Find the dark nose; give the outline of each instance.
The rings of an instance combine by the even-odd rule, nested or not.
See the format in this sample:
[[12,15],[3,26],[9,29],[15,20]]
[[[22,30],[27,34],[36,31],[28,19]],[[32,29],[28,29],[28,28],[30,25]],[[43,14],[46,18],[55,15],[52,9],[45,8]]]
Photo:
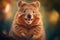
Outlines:
[[27,18],[31,18],[31,15],[29,14],[28,13]]

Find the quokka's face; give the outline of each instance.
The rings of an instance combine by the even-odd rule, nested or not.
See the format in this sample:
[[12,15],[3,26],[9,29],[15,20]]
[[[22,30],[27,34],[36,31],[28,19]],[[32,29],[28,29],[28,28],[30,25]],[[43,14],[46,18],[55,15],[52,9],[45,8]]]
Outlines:
[[23,22],[25,22],[27,24],[32,24],[33,21],[37,19],[35,18],[39,15],[36,14],[39,14],[39,10],[38,10],[34,7],[30,5],[26,6],[25,6],[21,8],[22,9],[18,11],[22,13],[21,14],[20,18],[22,18]]
[[30,23],[31,25],[33,21],[37,19],[35,18],[39,18],[37,17],[38,15],[36,14],[40,14],[39,11],[39,6],[38,8],[39,4],[38,2],[27,3],[25,2],[19,2],[18,7],[18,11],[19,13],[17,14],[21,16],[18,16],[22,19],[19,20],[24,20],[22,21],[29,25]]

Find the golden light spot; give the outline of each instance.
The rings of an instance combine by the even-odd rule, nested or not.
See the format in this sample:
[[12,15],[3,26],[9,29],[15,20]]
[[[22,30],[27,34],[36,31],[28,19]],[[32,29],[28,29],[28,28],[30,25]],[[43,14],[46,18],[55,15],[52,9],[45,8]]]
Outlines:
[[11,5],[9,4],[7,4],[4,11],[6,15],[6,19],[8,19],[12,16]]
[[59,15],[57,11],[53,10],[50,15],[49,20],[52,24],[56,24],[58,20]]

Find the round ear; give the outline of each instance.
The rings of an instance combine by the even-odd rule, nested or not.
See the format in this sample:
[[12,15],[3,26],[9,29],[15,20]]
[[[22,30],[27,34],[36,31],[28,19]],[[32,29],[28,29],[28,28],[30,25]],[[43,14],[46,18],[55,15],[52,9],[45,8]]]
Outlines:
[[18,7],[21,7],[22,5],[26,5],[26,2],[24,1],[19,1],[18,3]]
[[33,7],[38,7],[39,9],[40,5],[40,2],[38,1],[34,2],[31,3],[31,5],[35,6]]
[[36,4],[39,8],[40,6],[40,2],[38,1],[36,1]]

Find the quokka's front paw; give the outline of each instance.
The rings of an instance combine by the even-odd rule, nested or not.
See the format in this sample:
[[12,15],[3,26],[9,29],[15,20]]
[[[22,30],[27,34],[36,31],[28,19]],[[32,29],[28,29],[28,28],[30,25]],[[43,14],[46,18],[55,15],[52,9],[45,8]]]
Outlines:
[[32,40],[36,40],[36,36],[34,35],[29,39]]
[[26,34],[22,33],[21,32],[21,37],[23,40],[27,40],[28,38]]
[[31,40],[35,40],[39,38],[39,36],[35,35],[33,35],[31,39]]
[[22,33],[21,32],[21,37],[27,38],[25,37],[27,37],[26,34]]
[[33,36],[30,40],[36,40]]

